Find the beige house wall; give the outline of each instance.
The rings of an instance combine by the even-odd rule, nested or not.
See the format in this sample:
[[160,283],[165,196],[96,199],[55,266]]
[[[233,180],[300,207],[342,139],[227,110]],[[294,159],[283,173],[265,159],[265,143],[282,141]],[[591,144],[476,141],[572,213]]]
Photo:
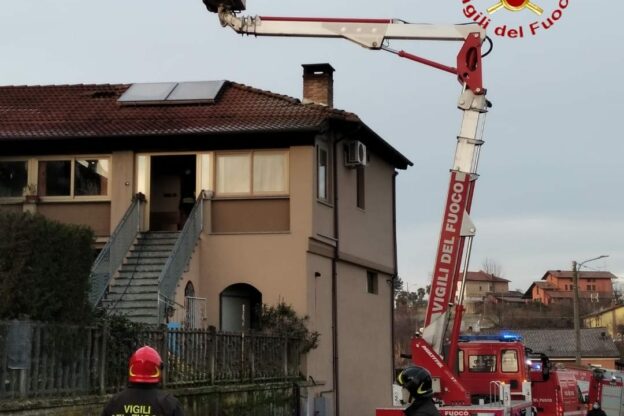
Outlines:
[[109,182],[110,186],[111,209],[110,216],[110,233],[112,233],[127,210],[131,203],[135,188],[134,183],[134,153],[131,151],[112,152],[111,162],[113,175],[113,180]]
[[498,282],[476,281],[466,281],[466,296],[483,296],[490,292],[500,293],[504,293],[508,292],[508,282]]
[[[323,391],[330,392],[334,391],[333,380],[332,310],[332,259],[314,254],[308,254],[307,259],[308,270],[307,281],[308,290],[307,297],[309,324],[309,329],[320,333],[319,346],[308,354],[303,370],[307,376],[311,376],[318,385],[307,392],[309,397],[319,396]],[[327,398],[328,415],[334,413],[334,396],[330,393],[324,393],[323,397]],[[308,414],[313,415],[312,401],[309,402]]]
[[366,269],[343,263],[338,264],[338,325],[339,379],[340,409],[341,414],[356,415],[373,415],[376,407],[391,405],[392,360],[391,335],[391,311],[390,306],[391,286],[388,282],[392,276],[382,274],[378,274],[378,294],[367,293],[367,278]]
[[616,341],[620,341],[624,340],[624,333],[618,332],[618,325],[624,325],[624,306],[613,308],[611,308],[601,313],[588,317],[584,318],[584,326],[590,328],[605,327],[610,336]]
[[37,204],[37,213],[42,215],[49,219],[68,224],[85,225],[92,228],[96,236],[108,236],[110,232],[110,201],[103,201],[101,202],[89,202],[53,203],[49,202]]
[[229,233],[216,234],[204,229],[197,253],[200,257],[199,274],[199,285],[195,287],[197,296],[207,298],[207,324],[219,327],[220,316],[219,294],[230,285],[238,283],[245,283],[253,286],[262,293],[262,302],[271,305],[275,304],[282,300],[292,305],[298,313],[304,315],[308,314],[307,283],[307,246],[312,224],[312,200],[313,196],[311,186],[313,182],[313,148],[300,146],[290,148],[290,231],[278,233]]
[[394,255],[392,197],[394,168],[373,154],[365,170],[365,209],[357,208],[357,178],[356,169],[344,168],[342,150],[339,145],[338,183],[340,240],[340,252],[356,258],[351,260],[365,260],[369,263],[369,267],[378,268],[388,273],[394,273]]

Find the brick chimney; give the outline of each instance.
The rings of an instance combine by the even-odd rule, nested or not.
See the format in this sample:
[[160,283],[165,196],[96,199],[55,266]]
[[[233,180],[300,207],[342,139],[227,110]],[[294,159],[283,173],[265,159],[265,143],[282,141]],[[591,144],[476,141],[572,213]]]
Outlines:
[[312,103],[324,105],[329,107],[333,107],[333,76],[334,68],[328,63],[320,64],[306,64],[302,65],[303,69],[303,104]]

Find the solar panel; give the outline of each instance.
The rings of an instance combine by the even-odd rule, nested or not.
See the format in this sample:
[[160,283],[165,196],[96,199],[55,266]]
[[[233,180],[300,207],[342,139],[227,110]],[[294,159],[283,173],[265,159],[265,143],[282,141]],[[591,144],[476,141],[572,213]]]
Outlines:
[[205,101],[213,102],[226,81],[220,80],[222,81],[209,81],[187,82],[183,82],[178,84],[171,93],[167,99],[167,101],[198,101],[207,102]]
[[131,85],[117,101],[121,103],[136,103],[150,101],[164,101],[170,94],[177,85],[174,81],[173,83],[136,83]]
[[214,103],[225,83],[224,79],[219,81],[206,81],[171,83],[136,83],[131,85],[122,95],[117,101],[123,105],[145,105],[168,104],[203,103]]

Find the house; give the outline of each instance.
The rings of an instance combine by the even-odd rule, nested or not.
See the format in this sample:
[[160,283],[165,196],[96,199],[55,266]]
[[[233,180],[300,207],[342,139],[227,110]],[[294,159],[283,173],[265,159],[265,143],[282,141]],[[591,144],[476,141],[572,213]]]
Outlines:
[[[531,349],[535,353],[545,353],[553,364],[574,364],[576,357],[576,339],[574,329],[550,329],[513,329],[512,332],[521,336],[526,347]],[[586,328],[580,330],[581,352],[581,364],[597,366],[609,369],[616,369],[616,363],[619,359],[619,352],[613,340],[608,334],[605,328]],[[483,333],[498,333],[495,331],[488,330]]]
[[593,328],[598,327],[604,327],[610,336],[615,340],[620,342],[624,341],[624,305],[615,305],[587,315],[582,317],[583,321],[585,327]]
[[[484,300],[488,294],[494,294],[501,295],[509,292],[509,280],[491,274],[484,271],[473,272],[467,271],[466,278],[464,296],[464,303],[467,314],[472,314],[481,313]],[[458,283],[458,290],[461,286],[461,279]]]
[[[0,209],[4,211],[32,211],[62,222],[88,225],[95,230],[101,252],[93,267],[91,300],[116,313],[122,313],[137,321],[203,327],[213,325],[228,332],[256,328],[259,305],[286,301],[301,315],[309,316],[309,329],[321,332],[320,346],[307,355],[303,368],[306,378],[318,384],[309,391],[309,413],[326,400],[330,415],[338,409],[353,414],[372,414],[375,407],[391,404],[392,350],[392,282],[396,275],[395,178],[412,163],[350,112],[333,109],[333,69],[329,64],[304,65],[304,101],[228,81],[104,85],[0,86]],[[362,377],[362,362],[370,376]]]
[[[571,302],[573,297],[573,280],[574,276],[573,271],[549,270],[544,275],[540,281],[534,282],[524,294],[524,298],[547,305],[564,302]],[[612,279],[616,279],[616,276],[609,272],[601,271],[578,271],[579,287],[579,295],[584,301],[602,304],[610,304],[613,298],[613,288]]]

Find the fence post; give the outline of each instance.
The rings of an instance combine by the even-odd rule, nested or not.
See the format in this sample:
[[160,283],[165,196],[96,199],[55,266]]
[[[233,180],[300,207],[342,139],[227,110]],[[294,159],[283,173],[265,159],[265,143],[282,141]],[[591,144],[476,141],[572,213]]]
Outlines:
[[103,395],[106,393],[106,368],[107,342],[109,329],[108,324],[105,320],[102,330],[102,335],[100,353],[100,373],[99,386],[100,394]]
[[285,336],[284,339],[283,363],[284,377],[288,379],[288,336]]
[[250,331],[249,342],[250,365],[250,381],[253,383],[255,379],[255,343],[256,337],[253,331]]
[[210,338],[210,342],[208,351],[208,355],[210,374],[210,384],[213,385],[215,384],[215,365],[216,345],[217,341],[216,328],[213,326],[209,326],[208,330]]
[[163,327],[163,339],[162,356],[164,360],[162,379],[162,383],[165,388],[167,384],[169,371],[168,371],[171,364],[171,360],[169,354],[169,338],[168,336],[169,332],[166,323]]

